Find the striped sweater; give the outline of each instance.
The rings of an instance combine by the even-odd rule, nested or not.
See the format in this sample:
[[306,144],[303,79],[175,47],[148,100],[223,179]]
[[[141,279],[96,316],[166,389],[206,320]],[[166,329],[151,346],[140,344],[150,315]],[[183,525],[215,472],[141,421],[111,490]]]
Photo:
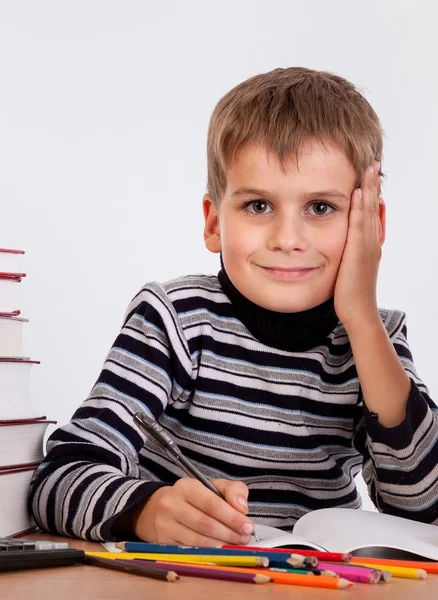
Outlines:
[[117,540],[117,518],[143,501],[164,484],[171,484],[185,474],[140,433],[131,418],[135,412],[144,411],[155,418],[173,437],[185,455],[209,478],[224,478],[244,481],[249,487],[249,516],[256,522],[289,530],[309,510],[331,507],[361,508],[361,501],[353,479],[361,469],[371,498],[380,511],[429,523],[438,522],[438,416],[427,389],[417,375],[406,338],[405,314],[400,311],[380,309],[381,318],[411,382],[405,421],[393,428],[383,428],[364,405],[351,347],[345,330],[340,322],[315,347],[297,353],[267,345],[255,337],[236,315],[235,307],[216,276],[197,275],[178,278],[163,284],[147,283],[129,305],[124,324],[109,353],[101,373],[87,400],[77,409],[70,423],[56,430],[48,441],[46,457],[36,472],[31,485],[30,504],[35,520],[43,530],[94,540]]

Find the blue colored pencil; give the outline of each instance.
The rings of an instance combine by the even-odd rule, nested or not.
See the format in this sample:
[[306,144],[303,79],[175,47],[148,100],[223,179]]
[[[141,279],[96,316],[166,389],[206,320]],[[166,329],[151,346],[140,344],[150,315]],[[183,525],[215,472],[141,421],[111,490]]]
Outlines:
[[317,557],[307,556],[305,557],[295,553],[287,554],[282,554],[274,552],[238,549],[229,549],[205,547],[193,547],[163,544],[157,544],[142,542],[118,542],[115,547],[125,552],[148,553],[152,552],[157,553],[203,555],[252,556],[260,556],[269,558],[269,566],[276,567],[291,568],[315,567],[318,563]]

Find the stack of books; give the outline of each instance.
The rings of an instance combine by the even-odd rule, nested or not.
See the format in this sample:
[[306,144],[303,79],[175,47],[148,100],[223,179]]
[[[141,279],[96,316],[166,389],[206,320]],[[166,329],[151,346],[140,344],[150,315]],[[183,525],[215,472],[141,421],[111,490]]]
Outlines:
[[55,421],[48,421],[45,416],[38,415],[32,403],[30,391],[30,375],[32,367],[40,362],[26,357],[23,352],[23,327],[29,320],[20,317],[18,294],[21,281],[26,275],[20,267],[20,260],[25,251],[19,250],[0,249],[0,538],[30,532],[35,526],[28,509],[28,497],[30,481],[35,470],[44,457],[43,441],[47,426]]

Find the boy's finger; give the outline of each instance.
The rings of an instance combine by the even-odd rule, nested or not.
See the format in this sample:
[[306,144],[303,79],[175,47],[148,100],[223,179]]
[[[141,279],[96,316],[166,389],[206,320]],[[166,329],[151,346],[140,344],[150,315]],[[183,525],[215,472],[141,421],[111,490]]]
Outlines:
[[223,541],[203,536],[191,530],[181,523],[174,523],[168,536],[164,536],[160,539],[160,543],[165,544],[188,546],[196,546],[194,547],[204,546],[214,548],[219,547],[225,543]]
[[[187,485],[183,493],[186,501],[206,515],[221,523],[241,536],[251,534],[253,525],[250,520],[239,511],[227,502],[223,500],[199,482],[191,481],[191,485]],[[205,534],[211,535],[207,527]],[[215,484],[220,481],[215,479]],[[184,520],[177,518],[181,522]]]
[[372,231],[375,227],[375,216],[378,215],[378,208],[379,204],[378,191],[380,176],[378,175],[380,166],[380,162],[374,161],[370,167],[366,169],[361,187],[362,193],[362,203],[361,203],[363,223],[362,224],[363,229],[367,231]]
[[184,544],[203,546],[217,546],[226,543],[239,545],[248,543],[250,537],[250,533],[237,532],[219,519],[211,515],[204,512],[196,506],[185,505],[184,508],[178,516],[178,525],[184,528]]
[[363,201],[364,192],[362,188],[356,188],[353,192],[352,197],[351,208],[349,218],[349,232],[351,229],[353,235],[355,231],[363,232],[364,228],[364,223],[363,212],[364,208]]
[[249,491],[247,486],[243,482],[237,481],[230,481],[226,480],[224,485],[221,490],[225,497],[227,502],[230,504],[240,512],[247,515],[248,509],[248,505],[247,500]]

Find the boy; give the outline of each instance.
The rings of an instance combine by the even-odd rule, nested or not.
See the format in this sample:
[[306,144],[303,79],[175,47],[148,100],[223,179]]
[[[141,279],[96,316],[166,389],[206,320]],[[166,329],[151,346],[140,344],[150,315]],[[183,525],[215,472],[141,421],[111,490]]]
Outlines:
[[[432,523],[438,518],[438,421],[427,389],[416,373],[406,338],[405,316],[401,311],[377,309],[376,283],[385,229],[385,205],[380,195],[381,127],[374,111],[353,85],[338,76],[301,68],[288,68],[253,77],[237,86],[220,100],[211,118],[208,137],[208,193],[204,196],[205,242],[210,252],[221,253],[221,270],[217,276],[196,275],[145,285],[128,307],[125,323],[86,402],[75,413],[71,422],[50,436],[47,457],[32,480],[31,505],[37,523],[45,530],[96,540],[133,539],[192,545],[248,543],[254,521],[288,529],[307,511],[332,506],[360,508],[361,504],[353,479],[361,468],[372,500],[380,511]],[[169,431],[185,454],[225,494],[226,502],[195,480],[189,478],[136,428],[131,416],[144,410]]]

